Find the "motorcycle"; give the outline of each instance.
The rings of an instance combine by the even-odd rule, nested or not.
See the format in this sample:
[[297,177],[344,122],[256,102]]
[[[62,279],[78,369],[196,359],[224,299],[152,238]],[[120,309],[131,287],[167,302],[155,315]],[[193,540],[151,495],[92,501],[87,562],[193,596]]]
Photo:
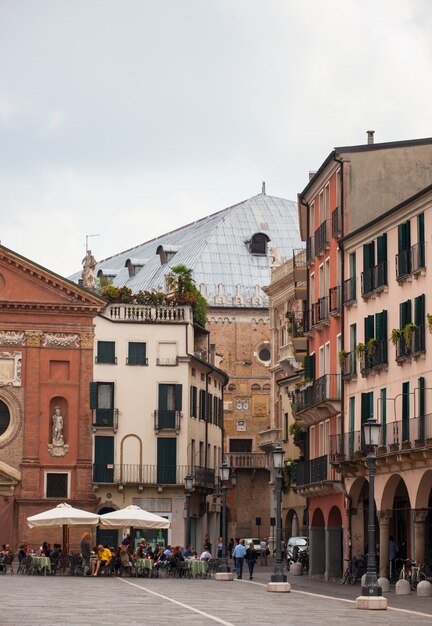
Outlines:
[[287,553],[287,570],[289,571],[292,564],[298,562],[302,563],[303,567],[303,572],[307,574],[309,567],[309,552],[308,547],[300,548],[296,546],[289,546]]

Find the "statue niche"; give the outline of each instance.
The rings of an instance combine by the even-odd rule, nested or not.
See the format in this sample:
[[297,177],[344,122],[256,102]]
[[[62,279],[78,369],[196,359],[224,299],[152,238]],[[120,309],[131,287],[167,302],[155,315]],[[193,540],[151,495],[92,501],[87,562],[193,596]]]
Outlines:
[[[65,456],[68,451],[68,446],[65,442],[65,410],[61,405],[61,404],[66,405],[66,401],[63,399],[59,399],[64,401],[63,402],[55,405],[50,418],[50,425],[51,443],[48,444],[48,451],[53,456]],[[53,402],[51,402],[52,407]]]

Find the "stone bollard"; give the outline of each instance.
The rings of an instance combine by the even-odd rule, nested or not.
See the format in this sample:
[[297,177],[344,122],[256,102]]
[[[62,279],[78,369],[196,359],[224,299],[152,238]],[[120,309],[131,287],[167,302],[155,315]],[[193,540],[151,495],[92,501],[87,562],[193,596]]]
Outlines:
[[411,588],[410,584],[408,580],[400,579],[402,580],[398,580],[395,587],[395,591],[397,595],[407,595],[411,593]]
[[389,593],[390,591],[390,583],[388,579],[384,577],[380,577],[379,579],[378,577],[378,584],[381,588],[382,589],[382,593]]
[[299,576],[303,575],[303,564],[299,562],[295,562],[290,566],[290,570],[289,571],[292,576]]
[[417,588],[417,597],[432,597],[432,584],[425,580],[419,582]]

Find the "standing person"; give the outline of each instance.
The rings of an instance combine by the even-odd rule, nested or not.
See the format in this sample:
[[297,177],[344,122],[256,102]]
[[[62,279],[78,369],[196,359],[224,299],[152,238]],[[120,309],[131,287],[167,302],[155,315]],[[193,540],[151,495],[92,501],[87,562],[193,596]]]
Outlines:
[[398,556],[399,549],[397,544],[392,535],[389,538],[389,550],[390,572],[390,579],[395,578],[396,576],[396,566],[395,562]]
[[223,538],[221,537],[220,536],[217,548],[217,558],[221,558],[222,557],[223,547]]
[[235,545],[234,538],[231,538],[229,541],[227,550],[227,554],[228,558],[232,557],[232,555],[234,548]]
[[204,542],[204,548],[210,552],[211,552],[212,546],[212,541],[209,536],[207,532],[205,535]]
[[267,566],[267,562],[268,550],[269,552],[268,546],[267,539],[265,538],[261,540],[260,545],[260,565],[264,565]]
[[81,554],[85,565],[85,569],[84,574],[87,576],[91,575],[90,562],[91,546],[90,542],[91,538],[91,534],[87,531],[82,535],[80,547],[81,547]]
[[236,546],[233,551],[233,555],[235,562],[235,566],[237,577],[238,579],[242,579],[243,564],[246,553],[246,549],[244,545],[244,540],[242,539]]
[[245,554],[245,559],[246,559],[250,575],[249,578],[251,581],[253,578],[253,572],[256,561],[258,557],[258,554],[256,550],[255,550],[252,542],[250,542]]

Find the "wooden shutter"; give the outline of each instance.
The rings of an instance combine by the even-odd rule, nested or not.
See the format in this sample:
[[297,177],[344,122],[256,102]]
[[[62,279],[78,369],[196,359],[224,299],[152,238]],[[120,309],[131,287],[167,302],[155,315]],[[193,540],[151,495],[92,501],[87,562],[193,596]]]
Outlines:
[[199,418],[202,420],[206,419],[205,418],[205,391],[201,389],[199,392],[199,405],[200,403],[199,410]]
[[95,436],[95,442],[94,473],[94,482],[106,482],[111,483],[113,482],[114,468],[113,466],[114,462],[114,437],[106,436]]
[[374,315],[370,315],[364,318],[364,342],[366,345],[369,340],[369,339],[374,338]]
[[159,388],[158,409],[160,411],[167,411],[168,403],[168,385],[164,384],[159,384]]
[[157,480],[158,484],[176,484],[176,467],[177,463],[176,452],[177,442],[176,438],[163,438],[161,437],[157,439]]
[[182,411],[182,385],[180,384],[176,384],[175,387],[175,410],[178,411]]
[[378,264],[380,263],[387,262],[387,235],[385,232],[383,235],[377,238],[377,260]]
[[363,245],[363,267],[365,271],[369,268],[374,267],[375,263],[375,249],[374,242]]
[[414,309],[414,322],[416,326],[424,326],[425,322],[425,296],[426,295],[422,294],[415,298]]
[[425,415],[425,378],[423,377],[419,377],[418,381],[419,393],[419,416],[421,417]]
[[90,382],[90,409],[97,409],[98,407],[98,383],[96,382]]
[[315,354],[311,355],[309,355],[304,358],[304,378],[314,380],[315,378]]
[[423,267],[425,266],[425,236],[424,217],[424,213],[420,213],[417,218],[418,241],[420,249],[419,252],[419,256],[420,266]]
[[129,342],[128,347],[128,363],[132,365],[135,364],[143,365],[146,361],[146,344],[141,342]]

